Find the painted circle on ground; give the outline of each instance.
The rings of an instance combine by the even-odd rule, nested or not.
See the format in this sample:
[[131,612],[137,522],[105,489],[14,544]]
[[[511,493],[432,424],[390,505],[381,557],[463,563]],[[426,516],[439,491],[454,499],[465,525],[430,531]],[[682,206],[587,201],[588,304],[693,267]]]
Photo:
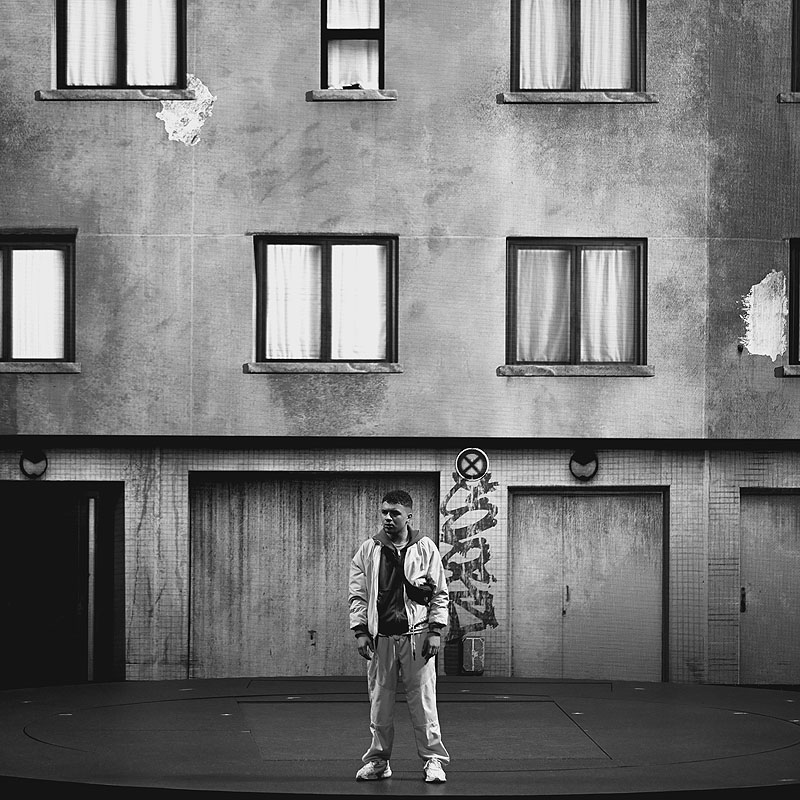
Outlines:
[[485,452],[478,448],[470,447],[461,451],[456,458],[456,470],[459,475],[466,480],[480,480],[488,472],[488,457]]

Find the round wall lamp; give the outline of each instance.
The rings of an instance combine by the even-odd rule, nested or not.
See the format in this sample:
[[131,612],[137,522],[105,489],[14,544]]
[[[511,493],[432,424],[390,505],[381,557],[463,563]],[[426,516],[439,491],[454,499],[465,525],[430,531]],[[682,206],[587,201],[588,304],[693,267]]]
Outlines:
[[37,449],[25,450],[21,455],[19,463],[20,469],[25,476],[29,478],[39,478],[46,472],[48,465],[47,455],[41,450]]
[[585,450],[580,450],[573,453],[569,463],[569,468],[572,475],[577,479],[583,481],[587,481],[594,477],[598,468],[598,460],[596,455],[593,451]]

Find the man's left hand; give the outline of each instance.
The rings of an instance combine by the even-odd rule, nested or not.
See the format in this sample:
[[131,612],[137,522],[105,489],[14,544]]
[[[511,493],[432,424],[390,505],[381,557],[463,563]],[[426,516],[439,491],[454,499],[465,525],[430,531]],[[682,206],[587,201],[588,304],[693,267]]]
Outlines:
[[426,661],[437,655],[440,649],[441,641],[440,633],[431,631],[427,636],[423,645],[422,654]]

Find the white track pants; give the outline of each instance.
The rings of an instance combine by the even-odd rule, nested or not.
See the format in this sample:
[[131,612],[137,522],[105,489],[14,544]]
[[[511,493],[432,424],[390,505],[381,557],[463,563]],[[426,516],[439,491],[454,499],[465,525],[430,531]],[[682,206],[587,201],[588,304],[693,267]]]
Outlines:
[[398,678],[402,680],[415,737],[418,754],[424,761],[435,756],[445,765],[449,763],[449,755],[442,742],[436,703],[436,682],[435,659],[425,660],[422,655],[422,647],[428,632],[424,631],[415,635],[416,658],[412,658],[412,650],[409,635],[379,636],[374,639],[375,650],[368,666],[368,687],[371,709],[370,717],[371,745],[361,760],[366,763],[374,759],[390,759],[394,737],[394,709]]

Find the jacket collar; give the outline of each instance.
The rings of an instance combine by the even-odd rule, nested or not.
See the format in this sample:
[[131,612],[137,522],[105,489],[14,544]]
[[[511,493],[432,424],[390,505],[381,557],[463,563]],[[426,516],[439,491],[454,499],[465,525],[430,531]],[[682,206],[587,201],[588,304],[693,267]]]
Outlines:
[[[394,547],[394,544],[388,535],[381,529],[374,534],[372,538],[382,545]],[[422,531],[409,528],[409,537],[407,541],[406,546],[413,544],[420,540],[423,536]]]

